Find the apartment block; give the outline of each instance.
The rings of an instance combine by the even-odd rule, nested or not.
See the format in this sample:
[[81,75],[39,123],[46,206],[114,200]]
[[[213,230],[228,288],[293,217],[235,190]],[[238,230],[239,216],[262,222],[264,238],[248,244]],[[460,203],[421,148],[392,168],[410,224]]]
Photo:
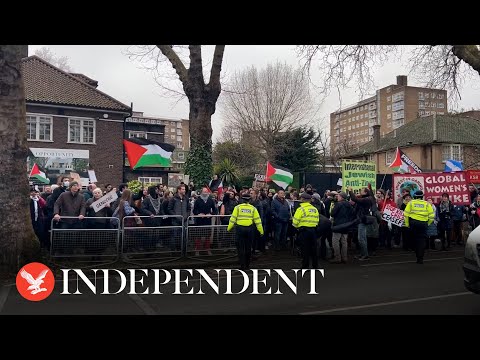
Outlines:
[[407,76],[399,75],[396,83],[377,90],[375,95],[345,108],[330,114],[331,153],[336,154],[349,152],[372,139],[374,125],[380,125],[382,136],[417,118],[435,114],[442,115],[447,114],[447,94],[445,90],[408,86]]

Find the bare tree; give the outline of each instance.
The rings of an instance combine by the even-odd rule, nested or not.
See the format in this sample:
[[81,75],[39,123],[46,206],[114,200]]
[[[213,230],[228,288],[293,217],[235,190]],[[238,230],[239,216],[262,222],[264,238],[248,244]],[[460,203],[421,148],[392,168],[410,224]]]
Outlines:
[[31,259],[32,249],[38,249],[39,244],[33,231],[30,215],[28,177],[26,172],[27,146],[24,84],[21,70],[22,58],[28,55],[28,45],[0,45],[0,151],[2,155],[0,159],[0,213],[0,268],[4,271],[18,271],[19,265],[26,259]]
[[66,72],[72,72],[73,70],[70,65],[69,62],[69,58],[66,56],[62,56],[60,57],[53,53],[50,48],[46,47],[41,47],[43,48],[38,49],[35,51],[35,55],[39,57]]
[[253,66],[241,72],[235,73],[229,83],[228,92],[224,93],[221,103],[223,113],[228,122],[228,127],[240,132],[243,141],[248,141],[259,150],[265,159],[274,159],[272,141],[279,133],[287,131],[309,119],[313,109],[312,101],[310,97],[308,78],[304,76],[301,69],[295,69],[291,66],[284,63],[268,64],[264,69],[258,70]]
[[[202,57],[202,49],[200,45],[179,46],[167,45],[147,45],[145,46],[138,46],[134,49],[127,52],[131,59],[142,62],[142,66],[154,71],[157,79],[168,74],[164,73],[162,65],[167,61],[175,71],[177,84],[179,79],[183,88],[183,92],[188,99],[190,104],[189,123],[191,146],[185,167],[185,171],[195,183],[206,183],[212,176],[212,133],[211,116],[216,112],[216,103],[221,91],[220,77],[225,45],[216,45],[211,62],[209,78],[205,83],[204,65]],[[182,95],[182,92],[173,90],[170,85],[161,87],[172,90],[178,95]]]
[[[400,58],[405,54],[404,47],[396,45],[306,45],[297,47],[297,55],[302,59],[304,70],[308,75],[313,64],[317,64],[323,77],[321,91],[326,95],[333,89],[345,88],[353,81],[357,82],[361,96],[374,89],[372,70],[382,65],[389,59],[393,57]],[[460,90],[465,78],[474,74],[480,74],[480,45],[424,45],[414,47],[409,54],[409,60],[411,68],[411,73],[424,82],[427,87],[437,87],[449,90],[453,100],[460,97]]]

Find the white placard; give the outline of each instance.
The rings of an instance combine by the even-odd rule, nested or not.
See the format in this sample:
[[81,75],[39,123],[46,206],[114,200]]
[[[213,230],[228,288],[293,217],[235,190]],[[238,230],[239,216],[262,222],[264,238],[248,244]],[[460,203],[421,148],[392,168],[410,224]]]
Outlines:
[[119,198],[118,197],[116,191],[113,190],[108,193],[96,201],[91,204],[93,205],[91,205],[95,212],[97,212],[102,209],[108,204],[109,204]]
[[83,187],[88,187],[89,183],[89,178],[80,178],[80,185]]
[[390,222],[394,225],[401,227],[403,226],[404,220],[404,213],[403,211],[388,204],[383,210],[382,219],[388,222]]
[[339,186],[343,187],[343,182],[342,178],[339,178],[337,182],[337,186]]
[[90,178],[90,183],[96,183],[97,181],[96,175],[94,170],[88,170],[89,180]]

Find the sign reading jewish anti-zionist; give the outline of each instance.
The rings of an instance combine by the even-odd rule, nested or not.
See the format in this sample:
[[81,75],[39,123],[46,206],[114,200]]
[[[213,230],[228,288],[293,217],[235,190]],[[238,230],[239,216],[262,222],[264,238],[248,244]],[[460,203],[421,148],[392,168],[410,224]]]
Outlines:
[[351,186],[354,191],[358,191],[361,189],[366,187],[370,184],[373,191],[377,190],[376,189],[376,164],[372,162],[349,160],[342,160],[342,181],[343,187],[347,189]]
[[410,175],[393,175],[393,183],[395,199],[399,199],[402,195],[402,190],[407,190],[413,198],[416,191],[423,191],[425,200],[431,196],[433,203],[440,203],[443,192],[449,194],[449,199],[455,204],[469,205],[470,199],[466,172],[459,171],[461,172],[449,173],[426,173]]
[[95,212],[97,212],[102,209],[108,204],[109,204],[114,201],[118,198],[116,191],[113,190],[108,193],[96,201],[92,203],[92,208],[93,208]]
[[393,224],[397,226],[402,227],[404,222],[404,213],[403,211],[392,206],[388,204],[387,204],[383,210],[382,219]]

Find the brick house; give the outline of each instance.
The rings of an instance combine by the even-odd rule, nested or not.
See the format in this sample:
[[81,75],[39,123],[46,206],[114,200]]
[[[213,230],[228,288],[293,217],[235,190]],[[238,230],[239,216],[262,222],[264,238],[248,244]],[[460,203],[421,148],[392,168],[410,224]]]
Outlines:
[[[24,58],[22,66],[25,86],[27,138],[31,153],[30,157],[34,156],[34,161],[44,168],[52,183],[56,182],[58,177],[62,175],[69,176],[70,171],[78,172],[83,177],[88,177],[86,170],[91,169],[95,170],[99,186],[110,182],[115,186],[122,182],[123,168],[123,130],[125,119],[131,115],[131,108],[97,89],[98,82],[82,74],[68,73],[35,56]],[[32,164],[31,160],[29,164],[29,171]]]
[[361,146],[357,149],[344,157],[349,159],[368,160],[376,162],[378,173],[385,174],[394,173],[388,166],[394,161],[397,146],[425,172],[444,171],[446,160],[456,160],[463,161],[464,169],[480,169],[480,120],[460,114],[455,116],[449,115],[439,116],[435,115],[414,120],[395,130],[380,137],[380,125],[374,125],[374,131],[373,140]]

